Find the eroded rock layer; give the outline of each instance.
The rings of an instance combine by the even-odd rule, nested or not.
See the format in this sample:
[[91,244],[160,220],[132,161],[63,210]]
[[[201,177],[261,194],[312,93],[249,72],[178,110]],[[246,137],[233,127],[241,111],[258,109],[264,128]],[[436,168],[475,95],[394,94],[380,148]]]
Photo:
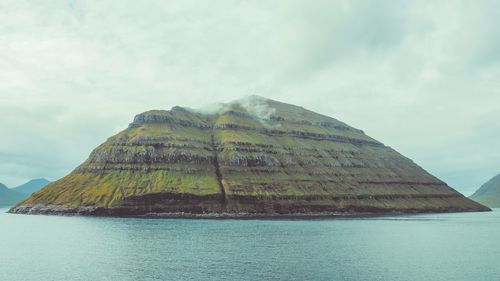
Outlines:
[[489,210],[483,206],[466,198],[394,150],[367,136],[361,131],[332,118],[309,111],[304,108],[265,99],[254,97],[243,102],[235,102],[221,106],[217,113],[202,113],[179,107],[166,111],[156,110],[137,115],[127,129],[109,139],[94,150],[86,161],[67,176],[37,192],[10,211],[14,213],[41,213],[107,215],[173,215],[177,214],[236,215],[322,214],[351,213],[475,211]]

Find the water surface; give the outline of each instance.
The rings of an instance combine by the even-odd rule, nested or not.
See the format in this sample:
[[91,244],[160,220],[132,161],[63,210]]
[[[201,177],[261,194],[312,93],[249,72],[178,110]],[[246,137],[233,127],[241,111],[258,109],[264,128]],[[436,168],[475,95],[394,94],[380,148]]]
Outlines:
[[300,220],[210,220],[107,218],[78,217],[36,216],[6,214],[4,208],[0,213],[0,280],[18,281],[127,280],[357,280],[365,281],[412,280],[469,280],[500,281],[500,210],[484,213],[431,214],[358,219]]

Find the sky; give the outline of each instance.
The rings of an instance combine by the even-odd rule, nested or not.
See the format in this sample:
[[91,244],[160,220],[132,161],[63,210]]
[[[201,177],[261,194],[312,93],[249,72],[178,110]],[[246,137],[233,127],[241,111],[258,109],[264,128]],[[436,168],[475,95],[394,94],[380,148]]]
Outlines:
[[335,118],[364,131],[370,136],[397,150],[465,195],[470,195],[483,183],[500,172],[500,1],[292,1],[189,1],[96,1],[39,1],[3,0],[0,4],[0,175],[0,181],[12,187],[30,179],[44,177],[54,181],[67,174],[87,158],[92,149],[112,135],[126,128],[136,114],[152,109],[168,109],[176,105],[198,108],[219,102],[227,102],[254,94],[304,107]]

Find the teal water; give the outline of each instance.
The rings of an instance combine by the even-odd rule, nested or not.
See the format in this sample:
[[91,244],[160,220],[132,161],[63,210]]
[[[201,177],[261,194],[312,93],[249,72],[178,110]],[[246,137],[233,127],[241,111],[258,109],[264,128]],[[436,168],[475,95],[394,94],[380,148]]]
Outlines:
[[356,219],[316,220],[216,220],[101,218],[11,215],[0,209],[0,281],[18,281],[125,280],[363,280],[371,281],[384,280],[456,280],[500,281],[500,210],[487,213],[434,214]]

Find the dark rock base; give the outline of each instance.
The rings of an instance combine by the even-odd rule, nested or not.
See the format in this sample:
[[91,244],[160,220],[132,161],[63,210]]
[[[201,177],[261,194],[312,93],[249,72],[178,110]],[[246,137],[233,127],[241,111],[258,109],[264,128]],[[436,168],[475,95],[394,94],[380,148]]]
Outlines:
[[125,208],[121,207],[111,208],[105,208],[94,206],[83,206],[75,208],[58,205],[22,205],[12,208],[8,213],[19,214],[43,215],[82,216],[132,217],[157,218],[228,218],[243,219],[278,218],[291,219],[351,217],[358,217],[403,214],[432,213],[475,212],[491,211],[489,209],[479,208],[431,208],[427,209],[417,208],[384,208],[352,206],[344,208],[338,208],[331,206],[288,206],[285,208],[282,206],[271,208],[267,210],[245,209],[237,210],[225,209],[221,208],[217,210],[210,211],[199,206],[185,206],[181,208],[174,209],[170,208]]

